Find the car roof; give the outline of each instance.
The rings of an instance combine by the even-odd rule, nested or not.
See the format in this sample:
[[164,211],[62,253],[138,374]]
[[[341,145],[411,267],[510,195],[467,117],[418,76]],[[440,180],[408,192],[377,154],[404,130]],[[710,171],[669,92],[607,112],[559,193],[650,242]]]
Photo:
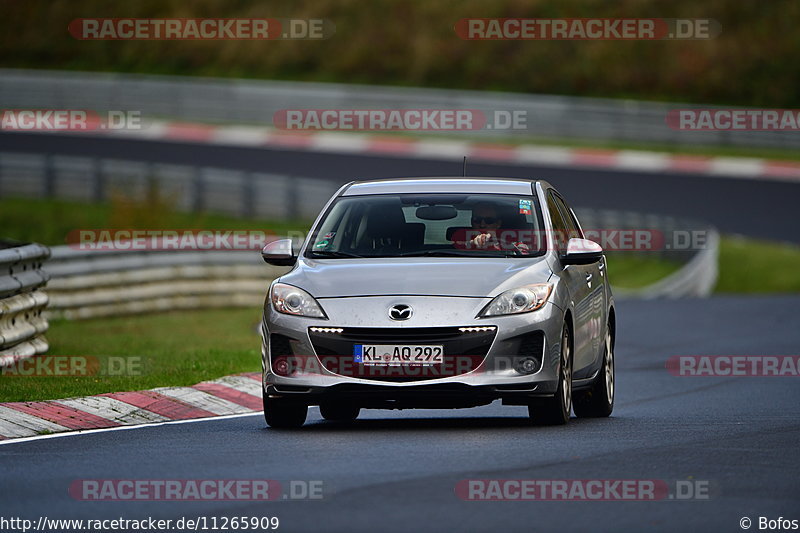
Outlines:
[[406,178],[393,178],[353,181],[342,191],[341,196],[348,196],[380,194],[419,193],[482,193],[528,195],[535,194],[535,185],[537,180],[521,178],[489,177],[410,177]]

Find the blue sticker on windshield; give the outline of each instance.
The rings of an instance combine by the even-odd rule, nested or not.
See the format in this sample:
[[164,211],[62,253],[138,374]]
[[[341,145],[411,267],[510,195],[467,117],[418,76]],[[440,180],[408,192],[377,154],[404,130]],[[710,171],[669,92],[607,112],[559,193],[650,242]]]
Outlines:
[[529,199],[519,199],[519,213],[521,214],[528,215],[532,213],[532,201]]

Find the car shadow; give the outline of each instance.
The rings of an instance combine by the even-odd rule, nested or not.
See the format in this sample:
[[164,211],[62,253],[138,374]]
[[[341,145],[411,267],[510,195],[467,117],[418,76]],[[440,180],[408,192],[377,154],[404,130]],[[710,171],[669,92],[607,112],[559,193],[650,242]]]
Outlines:
[[436,418],[432,417],[388,418],[378,418],[360,419],[350,422],[337,422],[316,419],[306,423],[302,428],[287,430],[265,427],[261,430],[269,432],[273,431],[331,432],[335,431],[344,432],[374,431],[379,430],[408,431],[431,430],[439,431],[446,430],[481,429],[514,429],[567,430],[571,427],[614,423],[614,418],[581,419],[573,417],[566,426],[557,426],[537,425],[535,421],[525,416],[515,417],[490,417],[446,417]]

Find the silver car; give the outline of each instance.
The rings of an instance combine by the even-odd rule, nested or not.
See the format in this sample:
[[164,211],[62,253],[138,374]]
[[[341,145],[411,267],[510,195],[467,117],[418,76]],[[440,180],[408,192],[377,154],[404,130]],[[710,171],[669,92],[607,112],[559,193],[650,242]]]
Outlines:
[[324,419],[342,422],[356,420],[361,409],[460,408],[485,405],[499,399],[505,405],[524,405],[536,424],[566,424],[573,410],[578,417],[609,417],[614,405],[614,369],[615,311],[602,248],[585,238],[577,218],[564,199],[549,183],[537,179],[465,178],[416,178],[355,181],[343,186],[326,204],[301,247],[295,249],[287,238],[265,245],[262,255],[267,263],[294,267],[272,283],[264,305],[262,343],[264,416],[269,427],[300,427],[305,421],[309,405],[318,405]]

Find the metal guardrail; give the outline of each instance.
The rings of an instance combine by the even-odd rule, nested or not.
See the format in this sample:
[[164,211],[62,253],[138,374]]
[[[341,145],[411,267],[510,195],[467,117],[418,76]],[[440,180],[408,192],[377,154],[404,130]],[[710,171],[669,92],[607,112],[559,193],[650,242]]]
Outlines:
[[300,219],[313,220],[321,207],[341,184],[330,180],[187,165],[153,164],[139,161],[86,157],[42,155],[34,153],[0,152],[0,196],[51,197],[86,202],[104,202],[116,197],[132,201],[147,201],[156,196],[169,207],[184,211],[211,211],[255,219]]
[[288,269],[269,266],[263,263],[258,252],[250,251],[169,251],[100,251],[78,250],[65,246],[52,247],[52,257],[45,267],[51,279],[48,289],[50,296],[48,314],[69,319],[79,319],[184,309],[198,309],[220,307],[255,307],[261,305],[269,282]]
[[46,352],[48,347],[44,334],[49,326],[43,311],[48,302],[48,296],[41,288],[47,283],[48,277],[42,266],[50,253],[47,247],[37,244],[19,244],[0,242],[0,367],[12,364],[18,360]]
[[492,92],[234,79],[218,79],[108,73],[0,69],[0,100],[5,108],[85,109],[98,111],[117,110],[141,111],[143,119],[161,117],[204,122],[228,122],[242,124],[272,125],[275,112],[286,109],[477,109],[491,115],[495,111],[526,111],[527,128],[515,130],[483,129],[464,133],[489,137],[521,135],[554,139],[593,139],[607,141],[655,142],[673,145],[694,145],[698,144],[798,148],[800,137],[790,132],[753,132],[741,131],[689,132],[670,129],[664,120],[669,110],[692,107],[715,107],[640,101]]

